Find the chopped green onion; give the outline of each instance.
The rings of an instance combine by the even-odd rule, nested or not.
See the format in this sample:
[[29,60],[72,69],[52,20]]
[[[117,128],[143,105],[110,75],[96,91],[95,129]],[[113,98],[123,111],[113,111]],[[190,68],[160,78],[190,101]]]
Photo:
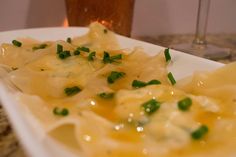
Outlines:
[[107,34],[108,30],[106,29],[103,30],[104,34]]
[[122,59],[122,54],[116,54],[118,55],[111,56],[110,59],[114,61],[114,60],[118,60]]
[[70,37],[69,36],[66,40],[66,42],[71,43],[72,41]]
[[34,50],[43,49],[47,47],[47,44],[41,44],[37,46],[34,46],[32,49]]
[[104,63],[110,63],[110,54],[108,52],[104,51],[103,60]]
[[71,96],[76,94],[80,92],[81,90],[78,86],[74,86],[72,87],[68,87],[64,89],[64,91],[67,96]]
[[169,52],[169,48],[167,48],[167,50],[166,48],[164,52],[165,56],[166,62],[169,62],[171,60],[171,56]]
[[141,81],[137,80],[133,80],[132,85],[132,87],[137,88],[145,87],[145,86],[157,84],[161,84],[162,83],[158,80],[152,80],[146,83],[146,82]]
[[86,52],[90,52],[90,49],[87,47],[81,46],[83,47],[79,47],[76,49]]
[[57,53],[59,53],[63,51],[63,46],[59,44],[57,44]]
[[152,114],[160,108],[161,103],[155,100],[156,99],[152,99],[142,104],[142,108],[143,108],[146,114],[151,115]]
[[55,115],[62,116],[67,116],[69,114],[69,110],[65,108],[60,109],[57,107],[56,106],[53,110],[53,112]]
[[191,135],[192,139],[197,140],[201,139],[209,130],[207,126],[205,125],[201,125],[198,129],[192,132]]
[[132,87],[137,88],[145,87],[147,85],[146,82],[141,81],[137,80],[133,80],[132,85]]
[[74,55],[80,55],[80,52],[77,48],[74,52]]
[[88,59],[89,61],[93,61],[96,54],[95,50],[94,52],[92,52],[88,55]]
[[70,56],[71,56],[70,51],[63,51],[58,54],[58,55],[60,59],[65,59]]
[[175,85],[176,84],[176,80],[174,78],[172,73],[170,71],[167,76],[168,76],[168,78],[172,85]]
[[21,47],[22,45],[22,43],[16,40],[13,40],[12,43],[14,46]]
[[185,111],[189,110],[190,106],[192,105],[192,101],[191,98],[187,97],[179,101],[178,102],[178,108],[183,111]]
[[147,85],[162,84],[161,83],[159,80],[152,80],[148,82]]
[[104,64],[109,63],[116,62],[116,60],[121,60],[122,58],[122,54],[114,55],[115,56],[110,56],[110,54],[108,52],[104,51],[103,59],[103,63],[106,63]]
[[125,73],[123,72],[112,71],[109,76],[108,75],[107,81],[109,84],[113,84],[117,79],[119,79],[125,75]]
[[114,97],[114,93],[110,93],[102,92],[103,93],[99,93],[98,96],[104,99],[110,99]]

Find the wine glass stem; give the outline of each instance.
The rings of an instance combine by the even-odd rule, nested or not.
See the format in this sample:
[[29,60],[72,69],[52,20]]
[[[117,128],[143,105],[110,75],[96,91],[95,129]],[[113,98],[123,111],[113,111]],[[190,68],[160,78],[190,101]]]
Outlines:
[[206,41],[206,31],[208,16],[209,8],[210,4],[210,0],[199,0],[198,14],[197,21],[196,31],[195,38],[193,41],[193,46],[196,45],[206,46],[207,42]]

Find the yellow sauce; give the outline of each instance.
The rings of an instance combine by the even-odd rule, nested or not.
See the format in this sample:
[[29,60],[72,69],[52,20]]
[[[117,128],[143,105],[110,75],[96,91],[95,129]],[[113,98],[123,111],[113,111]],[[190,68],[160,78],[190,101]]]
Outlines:
[[[0,63],[10,67],[19,68],[10,72],[6,77],[13,82],[16,87],[20,89],[19,99],[22,105],[27,106],[34,116],[51,136],[71,149],[81,152],[88,157],[153,157],[160,156],[164,157],[191,156],[231,156],[236,154],[235,148],[236,144],[236,76],[236,63],[228,65],[214,72],[197,74],[193,75],[189,82],[181,83],[174,87],[168,82],[166,64],[163,53],[152,57],[146,55],[142,50],[136,49],[130,54],[124,54],[124,50],[117,50],[119,46],[112,32],[103,35],[103,26],[96,24],[92,24],[90,32],[86,36],[74,38],[71,45],[63,41],[49,42],[47,48],[34,51],[30,48],[41,43],[38,41],[26,39],[22,40],[23,46],[19,48],[9,44],[2,44],[0,51]],[[161,103],[160,108],[151,115],[146,114],[141,105],[151,99],[154,99]],[[73,51],[79,46],[88,46],[92,51],[96,51],[97,55],[94,61],[87,61],[88,53],[83,52],[78,56],[73,55]],[[202,124],[208,125],[209,131],[203,138],[197,140],[191,139],[191,133]],[[137,89],[131,86],[134,79],[147,82],[153,79],[161,80],[161,85],[152,85]],[[103,51],[109,51],[110,55],[123,54],[123,58],[117,62],[109,64],[103,64]],[[177,105],[178,101],[186,97],[191,97],[192,105],[188,111],[181,111]],[[65,50],[69,50],[72,54],[69,58],[62,60],[56,54],[56,44],[61,44]],[[118,79],[112,84],[107,83],[107,78],[111,71],[125,72],[125,76]],[[67,96],[64,92],[64,88],[78,85],[83,90],[73,96]],[[68,108],[69,116],[61,117],[53,114],[53,107]],[[110,99],[103,99],[97,95],[103,92],[112,92],[116,94]]]

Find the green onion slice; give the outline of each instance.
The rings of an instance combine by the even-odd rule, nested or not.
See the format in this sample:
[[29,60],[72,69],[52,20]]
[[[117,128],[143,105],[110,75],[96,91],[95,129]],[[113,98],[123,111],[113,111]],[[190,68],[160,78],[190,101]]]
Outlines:
[[70,37],[69,36],[66,40],[66,42],[71,43],[72,41]]
[[137,88],[145,87],[147,85],[146,82],[141,81],[137,80],[133,80],[132,85],[132,87]]
[[110,56],[110,54],[108,52],[104,51],[103,59],[103,63],[106,63],[104,64],[108,63],[117,62],[117,60],[121,60],[122,58],[122,54],[118,54],[113,56]]
[[67,116],[69,114],[69,110],[65,108],[61,108],[61,109],[57,107],[56,106],[53,110],[53,112],[55,115],[62,116]]
[[122,59],[122,54],[118,54],[113,56],[112,57],[111,55],[110,60],[114,62],[114,60],[118,60]]
[[68,87],[64,89],[64,93],[68,96],[72,96],[80,92],[81,90],[78,86],[74,86],[72,87]]
[[59,53],[63,51],[63,46],[59,44],[57,44],[57,53]]
[[43,49],[47,47],[48,45],[44,43],[45,44],[41,44],[37,46],[34,46],[32,49],[34,50]]
[[77,48],[74,52],[74,55],[80,55],[80,52]]
[[170,71],[167,76],[168,76],[168,78],[172,85],[175,85],[176,84],[176,80],[174,78],[172,73]]
[[178,108],[183,111],[185,111],[189,110],[190,106],[191,108],[192,102],[191,98],[187,97],[179,101],[178,102]]
[[197,140],[201,139],[209,130],[207,126],[205,125],[201,125],[200,127],[191,133],[191,135],[192,139]]
[[13,39],[12,44],[17,47],[21,47],[22,45],[22,43],[20,41],[14,40]]
[[94,52],[91,52],[88,56],[88,61],[93,61],[96,55],[96,54],[95,50]]
[[171,56],[169,52],[169,48],[167,48],[167,50],[166,48],[164,52],[165,56],[166,62],[169,62],[171,60]]
[[101,92],[103,93],[99,93],[98,96],[104,99],[110,99],[114,97],[114,93],[110,92]]
[[60,59],[65,59],[71,56],[70,51],[61,51],[63,52],[59,52],[58,55]]
[[155,85],[160,84],[162,83],[158,80],[152,80],[148,82],[147,85]]
[[108,77],[107,76],[107,81],[109,84],[113,84],[116,80],[121,78],[125,76],[125,73],[123,72],[112,71]]
[[90,52],[90,49],[87,47],[81,46],[83,47],[79,47],[76,49],[86,52]]
[[133,80],[132,85],[132,87],[137,88],[139,88],[144,87],[150,85],[160,84],[162,83],[158,80],[152,80],[146,83],[146,82],[141,81],[137,80]]
[[110,63],[110,54],[108,52],[104,51],[103,60],[104,63]]
[[107,34],[109,32],[107,31],[109,30],[105,29],[103,30],[104,34]]
[[143,108],[146,114],[150,115],[157,111],[160,107],[161,103],[155,100],[156,99],[152,99],[142,104],[142,108]]

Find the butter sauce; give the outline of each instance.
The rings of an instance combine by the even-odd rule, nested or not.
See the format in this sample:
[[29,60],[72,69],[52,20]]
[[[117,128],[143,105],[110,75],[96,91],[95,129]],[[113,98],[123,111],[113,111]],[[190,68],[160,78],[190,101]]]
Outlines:
[[[32,48],[43,43],[32,39],[18,39],[22,44],[21,48],[10,44],[2,44],[0,51],[0,64],[16,68],[5,76],[14,83],[23,93],[16,94],[20,104],[27,107],[49,135],[65,145],[76,153],[79,152],[88,157],[153,157],[160,156],[164,157],[189,156],[232,156],[236,154],[235,148],[236,142],[236,62],[212,72],[195,73],[186,81],[178,81],[173,87],[168,80],[167,63],[163,53],[151,57],[144,53],[142,49],[133,49],[131,53],[119,49],[119,45],[112,32],[104,33],[105,27],[94,22],[90,27],[90,31],[85,36],[72,38],[71,43],[65,41],[45,42],[47,46],[42,49],[33,50]],[[209,132],[199,140],[191,139],[191,133],[203,124],[209,128]],[[143,108],[142,104],[150,100],[160,103],[160,107],[151,114],[147,114]],[[102,58],[105,50],[112,55],[122,54],[122,58],[117,62],[103,64]],[[159,80],[161,84],[151,85],[136,89],[132,85],[133,79],[147,82],[154,79]],[[87,46],[91,52],[95,51],[96,55],[91,62],[87,59],[89,52],[82,52],[78,55],[72,54],[80,46]],[[111,71],[118,71],[126,74],[111,84],[107,83],[107,78]],[[70,51],[72,55],[63,60],[58,57],[56,50],[57,44],[62,45],[64,50]],[[192,103],[187,111],[180,110],[177,105],[179,100],[189,97]],[[52,110],[56,107],[69,109],[69,115],[62,117],[54,115]],[[65,94],[64,89],[73,86],[79,86],[81,91],[71,96]],[[98,93],[114,93],[114,97],[110,99],[101,98]]]

